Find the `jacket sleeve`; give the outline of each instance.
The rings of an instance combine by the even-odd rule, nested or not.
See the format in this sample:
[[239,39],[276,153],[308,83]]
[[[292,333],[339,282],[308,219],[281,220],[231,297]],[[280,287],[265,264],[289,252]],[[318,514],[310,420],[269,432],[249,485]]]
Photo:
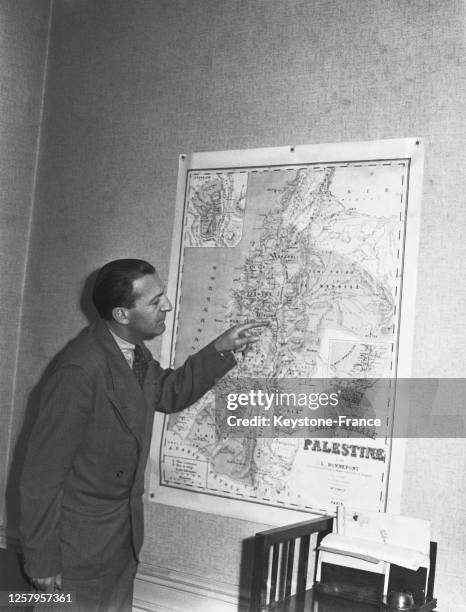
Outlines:
[[20,483],[21,514],[20,521],[20,531],[25,563],[26,573],[31,577],[37,578],[54,576],[61,572],[61,564],[59,540],[61,505],[66,474],[71,468],[74,456],[82,440],[92,412],[92,387],[88,376],[80,367],[72,365],[60,368],[51,374],[45,381],[41,390],[37,417],[27,447],[27,452]]
[[214,386],[218,379],[227,373],[230,369],[236,365],[236,360],[231,351],[222,354],[217,351],[212,342],[198,352],[190,356],[182,366],[176,369],[163,370],[158,366],[160,371],[156,386],[156,400],[155,411],[170,413],[183,410],[195,402]]

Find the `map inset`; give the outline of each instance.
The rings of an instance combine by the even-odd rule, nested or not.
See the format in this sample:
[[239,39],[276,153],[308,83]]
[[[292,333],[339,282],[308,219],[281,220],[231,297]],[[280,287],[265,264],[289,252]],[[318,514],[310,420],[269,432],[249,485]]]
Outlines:
[[244,172],[228,173],[204,174],[191,174],[188,189],[185,229],[185,247],[217,247],[222,246],[233,247],[238,244],[242,237],[248,174]]
[[[402,277],[408,160],[397,160],[239,169],[189,171],[176,314],[177,320],[173,359],[175,367],[234,323],[268,319],[271,325],[259,333],[261,337],[221,384],[241,391],[244,379],[259,378],[267,380],[341,377],[351,379],[392,378],[396,376],[398,324]],[[226,409],[216,405],[213,390],[189,409],[166,418],[161,450],[161,485],[300,510],[327,510],[350,499],[360,499],[362,508],[380,508],[382,483],[386,475],[389,449],[383,431],[380,437],[360,437],[353,439],[314,440],[310,430],[308,444],[277,430],[277,438],[262,436],[260,427],[244,429],[244,436],[232,435],[226,424]],[[343,453],[343,445],[350,443],[356,448]]]

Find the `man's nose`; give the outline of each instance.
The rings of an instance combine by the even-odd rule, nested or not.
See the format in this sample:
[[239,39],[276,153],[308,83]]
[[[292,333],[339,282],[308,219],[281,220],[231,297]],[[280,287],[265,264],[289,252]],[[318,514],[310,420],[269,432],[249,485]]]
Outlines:
[[163,310],[167,312],[171,311],[172,309],[172,305],[170,301],[166,295],[164,295],[164,299]]

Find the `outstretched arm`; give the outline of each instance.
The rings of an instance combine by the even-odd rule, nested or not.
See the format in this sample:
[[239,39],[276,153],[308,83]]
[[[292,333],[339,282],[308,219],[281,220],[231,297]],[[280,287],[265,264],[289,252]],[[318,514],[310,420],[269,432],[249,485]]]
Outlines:
[[233,355],[233,350],[243,350],[260,339],[251,333],[252,329],[269,325],[267,321],[235,325],[197,353],[189,357],[182,366],[174,370],[160,370],[156,392],[156,411],[170,413],[182,410],[196,401],[201,397],[224,375],[237,363]]

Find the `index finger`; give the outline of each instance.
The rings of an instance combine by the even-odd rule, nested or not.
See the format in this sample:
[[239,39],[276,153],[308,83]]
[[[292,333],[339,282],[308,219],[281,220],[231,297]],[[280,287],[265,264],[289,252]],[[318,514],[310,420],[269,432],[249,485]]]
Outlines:
[[270,326],[271,322],[271,321],[267,320],[265,321],[257,321],[248,323],[240,324],[239,327],[240,330],[243,331],[258,327]]

